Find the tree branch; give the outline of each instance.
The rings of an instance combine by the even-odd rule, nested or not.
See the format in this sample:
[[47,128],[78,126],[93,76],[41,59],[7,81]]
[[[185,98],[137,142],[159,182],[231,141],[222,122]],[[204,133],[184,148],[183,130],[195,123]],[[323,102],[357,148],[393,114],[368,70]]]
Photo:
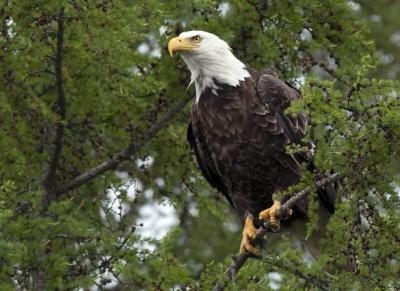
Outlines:
[[124,161],[128,160],[140,150],[146,143],[152,139],[158,134],[160,130],[168,126],[177,113],[181,111],[185,106],[192,98],[192,96],[190,96],[170,107],[162,118],[152,126],[150,128],[143,136],[141,140],[135,142],[131,142],[126,149],[112,156],[112,158],[96,166],[77,176],[54,191],[59,195],[60,195],[78,187],[89,181],[110,170],[115,168]]
[[306,274],[300,271],[300,270],[293,266],[291,266],[280,259],[275,257],[266,257],[267,261],[282,270],[290,273],[298,277],[303,279],[322,290],[330,290],[328,282],[320,280],[314,276]]
[[[311,187],[307,187],[302,190],[298,192],[293,194],[293,196],[282,205],[279,212],[278,211],[276,215],[278,219],[285,217],[288,213],[289,209],[293,208],[297,202],[306,197],[312,189]],[[233,261],[228,267],[224,273],[234,282],[236,275],[246,262],[250,258],[254,256],[250,253],[245,253],[234,256]],[[254,240],[254,244],[261,246],[264,244],[265,240],[263,239],[267,232],[274,232],[274,229],[268,221],[263,224],[263,226],[259,227],[256,233],[256,239]],[[319,190],[327,185],[339,180],[339,175],[335,173],[324,178],[319,180],[315,183],[315,187]],[[311,283],[318,287],[323,288],[321,286],[314,284],[317,281],[311,280],[309,275],[300,276],[295,272],[291,272],[302,278],[307,280]],[[226,285],[220,282],[215,286],[214,290],[223,290]]]
[[55,87],[57,88],[58,104],[58,112],[60,119],[57,125],[55,138],[53,144],[54,148],[48,168],[42,183],[46,193],[44,200],[45,205],[49,204],[56,198],[56,194],[54,191],[55,186],[54,179],[58,164],[60,159],[64,142],[64,125],[63,123],[66,117],[66,100],[64,88],[64,82],[62,72],[63,53],[64,37],[64,8],[61,8],[57,20],[58,25],[57,38],[57,44],[55,62],[55,68],[56,82]]

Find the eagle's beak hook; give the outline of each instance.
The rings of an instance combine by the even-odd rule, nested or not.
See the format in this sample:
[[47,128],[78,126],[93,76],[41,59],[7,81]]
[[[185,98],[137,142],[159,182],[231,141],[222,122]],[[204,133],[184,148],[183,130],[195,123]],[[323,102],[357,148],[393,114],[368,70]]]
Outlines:
[[168,50],[171,57],[172,57],[174,52],[179,51],[189,51],[198,47],[198,44],[191,42],[191,41],[181,37],[175,37],[170,40],[168,44]]
[[174,37],[176,38],[173,38],[169,41],[168,46],[168,50],[171,57],[173,56],[174,50],[175,52],[178,48],[179,50],[180,44],[183,41],[178,37]]

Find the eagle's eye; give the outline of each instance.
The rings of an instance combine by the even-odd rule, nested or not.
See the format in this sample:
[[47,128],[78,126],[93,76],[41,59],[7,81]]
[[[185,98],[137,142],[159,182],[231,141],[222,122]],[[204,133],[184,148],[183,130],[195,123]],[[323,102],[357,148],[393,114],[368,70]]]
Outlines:
[[193,36],[191,39],[192,41],[196,43],[200,42],[201,39],[199,35],[195,35],[197,36]]

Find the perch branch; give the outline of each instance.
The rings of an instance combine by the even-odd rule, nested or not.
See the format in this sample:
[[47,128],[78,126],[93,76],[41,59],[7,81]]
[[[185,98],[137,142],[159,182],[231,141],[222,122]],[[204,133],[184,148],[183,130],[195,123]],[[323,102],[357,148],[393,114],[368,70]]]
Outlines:
[[[296,193],[288,200],[281,206],[280,210],[276,215],[278,219],[284,217],[288,214],[288,210],[294,207],[297,202],[308,195],[311,190],[311,187],[307,187],[302,190]],[[233,258],[233,262],[229,265],[225,272],[226,275],[232,280],[234,280],[238,272],[249,258],[253,257],[253,255],[249,253],[245,253],[237,255]],[[256,233],[256,238],[254,241],[255,244],[261,246],[265,242],[263,238],[267,232],[274,232],[272,225],[268,221],[263,224],[263,226],[259,227]],[[320,189],[331,183],[335,182],[339,179],[339,175],[335,173],[324,178],[319,180],[315,184],[316,189]],[[213,290],[223,290],[225,286],[219,282]],[[315,285],[316,280],[307,280]],[[304,276],[301,278],[306,279]],[[309,277],[311,276],[305,275]]]
[[64,9],[61,7],[57,20],[58,25],[57,36],[57,41],[55,63],[55,71],[56,81],[55,86],[57,89],[58,100],[57,101],[59,118],[60,118],[56,127],[55,139],[53,143],[54,149],[44,178],[42,183],[46,193],[44,200],[45,204],[47,205],[56,198],[56,194],[54,191],[54,179],[58,164],[61,157],[64,140],[64,125],[63,123],[66,117],[66,100],[64,88],[64,82],[62,72],[63,53],[64,37]]
[[140,150],[145,144],[156,136],[159,132],[162,129],[169,125],[177,113],[181,111],[185,106],[192,98],[191,96],[170,107],[161,119],[152,126],[149,129],[143,136],[141,140],[135,142],[131,142],[126,149],[114,155],[108,160],[92,168],[77,176],[68,182],[58,188],[55,192],[60,195],[78,187],[89,181],[90,181],[109,170],[114,169],[122,162],[128,160]]

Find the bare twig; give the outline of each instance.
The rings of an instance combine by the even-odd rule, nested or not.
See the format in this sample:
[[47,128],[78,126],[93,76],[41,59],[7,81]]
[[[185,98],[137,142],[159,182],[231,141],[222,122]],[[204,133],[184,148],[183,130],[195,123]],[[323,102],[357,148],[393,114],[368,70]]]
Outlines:
[[126,149],[112,156],[112,158],[88,170],[69,181],[54,191],[59,195],[65,193],[82,185],[87,182],[92,180],[102,174],[112,169],[115,169],[118,165],[124,161],[128,160],[149,141],[155,137],[159,132],[162,129],[169,125],[177,113],[181,111],[185,106],[192,98],[190,95],[189,97],[177,103],[171,107],[169,109],[161,119],[152,126],[150,128],[143,136],[141,140],[135,142],[131,142]]
[[298,277],[303,279],[322,290],[329,290],[329,283],[325,281],[323,281],[319,279],[314,276],[306,274],[301,271],[297,268],[286,263],[282,260],[276,257],[267,257],[266,260],[270,263],[286,272],[288,272]]
[[64,142],[64,125],[63,123],[66,117],[66,101],[62,71],[63,54],[64,36],[64,8],[61,8],[57,20],[58,24],[57,39],[57,43],[55,63],[56,84],[58,100],[58,111],[60,119],[58,122],[56,129],[56,135],[53,144],[54,144],[54,148],[48,168],[42,183],[46,193],[44,200],[45,205],[47,205],[56,198],[56,194],[54,191],[55,186],[54,179],[58,164],[60,159]]
[[[280,210],[276,215],[278,219],[284,217],[288,214],[289,209],[293,208],[297,202],[306,197],[311,190],[311,187],[307,187],[302,190],[296,193],[288,200],[281,206]],[[234,281],[237,273],[243,266],[247,260],[254,256],[250,253],[245,253],[234,256],[233,261],[228,267],[225,272],[226,275],[233,281]],[[254,244],[262,246],[265,241],[263,238],[269,232],[274,232],[274,229],[271,224],[267,221],[264,225],[258,228],[256,235],[256,239],[254,240]],[[334,173],[320,180],[315,183],[315,188],[320,189],[338,180],[340,175]],[[214,290],[223,290],[226,285],[220,282],[215,286]],[[307,280],[315,285],[313,280]],[[304,276],[301,278],[306,279]]]

